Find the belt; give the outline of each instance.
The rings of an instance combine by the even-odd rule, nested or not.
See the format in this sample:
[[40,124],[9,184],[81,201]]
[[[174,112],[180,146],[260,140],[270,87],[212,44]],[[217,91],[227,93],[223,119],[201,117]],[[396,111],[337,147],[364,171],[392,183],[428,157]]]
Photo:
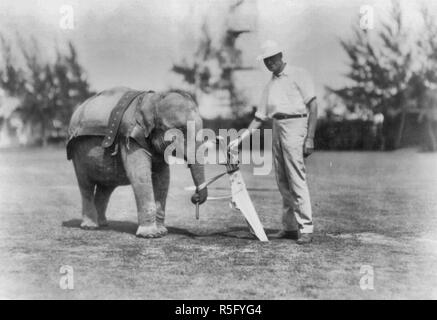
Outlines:
[[276,113],[271,117],[277,120],[281,120],[297,118],[303,118],[307,117],[307,114],[297,114],[291,115],[279,113]]
[[120,99],[117,104],[111,112],[108,125],[109,129],[103,141],[102,146],[105,148],[112,146],[117,135],[120,124],[124,114],[127,109],[136,97],[143,93],[142,91],[126,91]]

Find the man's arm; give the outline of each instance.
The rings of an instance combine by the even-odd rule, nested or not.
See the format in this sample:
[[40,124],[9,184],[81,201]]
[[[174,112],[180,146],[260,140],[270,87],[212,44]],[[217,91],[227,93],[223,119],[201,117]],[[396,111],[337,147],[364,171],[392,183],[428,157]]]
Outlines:
[[241,143],[244,139],[248,137],[252,134],[254,130],[260,128],[263,122],[263,121],[267,120],[266,114],[266,110],[268,97],[268,91],[269,85],[267,84],[264,89],[261,96],[261,100],[257,111],[256,111],[254,120],[250,124],[247,129],[243,132],[241,136],[231,141],[229,145],[229,149],[236,149]]
[[262,124],[262,120],[258,118],[254,118],[250,124],[247,129],[249,132],[249,134],[252,134],[253,130],[260,128]]
[[230,142],[229,147],[230,149],[234,149],[237,148],[242,141],[243,140],[252,134],[253,130],[258,129],[262,124],[262,120],[258,118],[255,118],[250,124],[247,129],[247,130],[243,132],[243,134],[236,139]]
[[308,114],[309,112],[308,121],[308,129],[307,134],[304,145],[304,157],[308,157],[314,150],[314,138],[316,129],[317,121],[317,117],[318,107],[316,99],[314,98],[307,104]]

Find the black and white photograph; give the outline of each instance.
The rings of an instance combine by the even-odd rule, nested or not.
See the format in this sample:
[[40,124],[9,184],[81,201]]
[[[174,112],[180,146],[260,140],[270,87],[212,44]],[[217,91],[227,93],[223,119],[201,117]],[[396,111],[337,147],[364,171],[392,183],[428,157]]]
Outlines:
[[[235,316],[262,317],[269,315],[262,300],[437,300],[437,1],[426,0],[34,0],[0,0],[0,300],[173,300],[167,311],[174,319],[189,316],[206,318]],[[219,306],[205,301],[224,301]]]

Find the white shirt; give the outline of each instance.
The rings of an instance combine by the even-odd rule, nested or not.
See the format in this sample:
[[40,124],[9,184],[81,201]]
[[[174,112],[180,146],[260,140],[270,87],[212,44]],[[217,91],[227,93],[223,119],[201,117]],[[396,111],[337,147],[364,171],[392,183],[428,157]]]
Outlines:
[[306,104],[310,102],[315,96],[315,91],[313,82],[308,72],[304,69],[286,65],[283,71],[277,76],[273,74],[271,79],[267,84],[263,92],[260,105],[255,115],[259,119],[264,120],[271,118],[276,113],[281,113],[290,115],[307,113]]

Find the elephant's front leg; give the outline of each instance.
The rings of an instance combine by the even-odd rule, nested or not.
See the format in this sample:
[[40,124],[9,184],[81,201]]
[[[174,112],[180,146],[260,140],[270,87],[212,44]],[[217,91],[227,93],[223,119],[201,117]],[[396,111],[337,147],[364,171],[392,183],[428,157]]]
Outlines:
[[156,223],[156,207],[152,183],[152,170],[151,172],[152,163],[151,156],[136,143],[132,140],[131,140],[128,148],[125,143],[121,143],[121,149],[123,162],[127,176],[132,186],[136,200],[138,215],[138,221],[139,225],[136,234],[138,237],[153,238],[160,237],[161,235]]
[[169,165],[165,161],[163,157],[153,157],[152,164],[152,180],[155,200],[156,206],[156,220],[158,228],[164,236],[168,231],[165,225],[165,214],[166,200],[168,192],[170,180],[170,172]]

